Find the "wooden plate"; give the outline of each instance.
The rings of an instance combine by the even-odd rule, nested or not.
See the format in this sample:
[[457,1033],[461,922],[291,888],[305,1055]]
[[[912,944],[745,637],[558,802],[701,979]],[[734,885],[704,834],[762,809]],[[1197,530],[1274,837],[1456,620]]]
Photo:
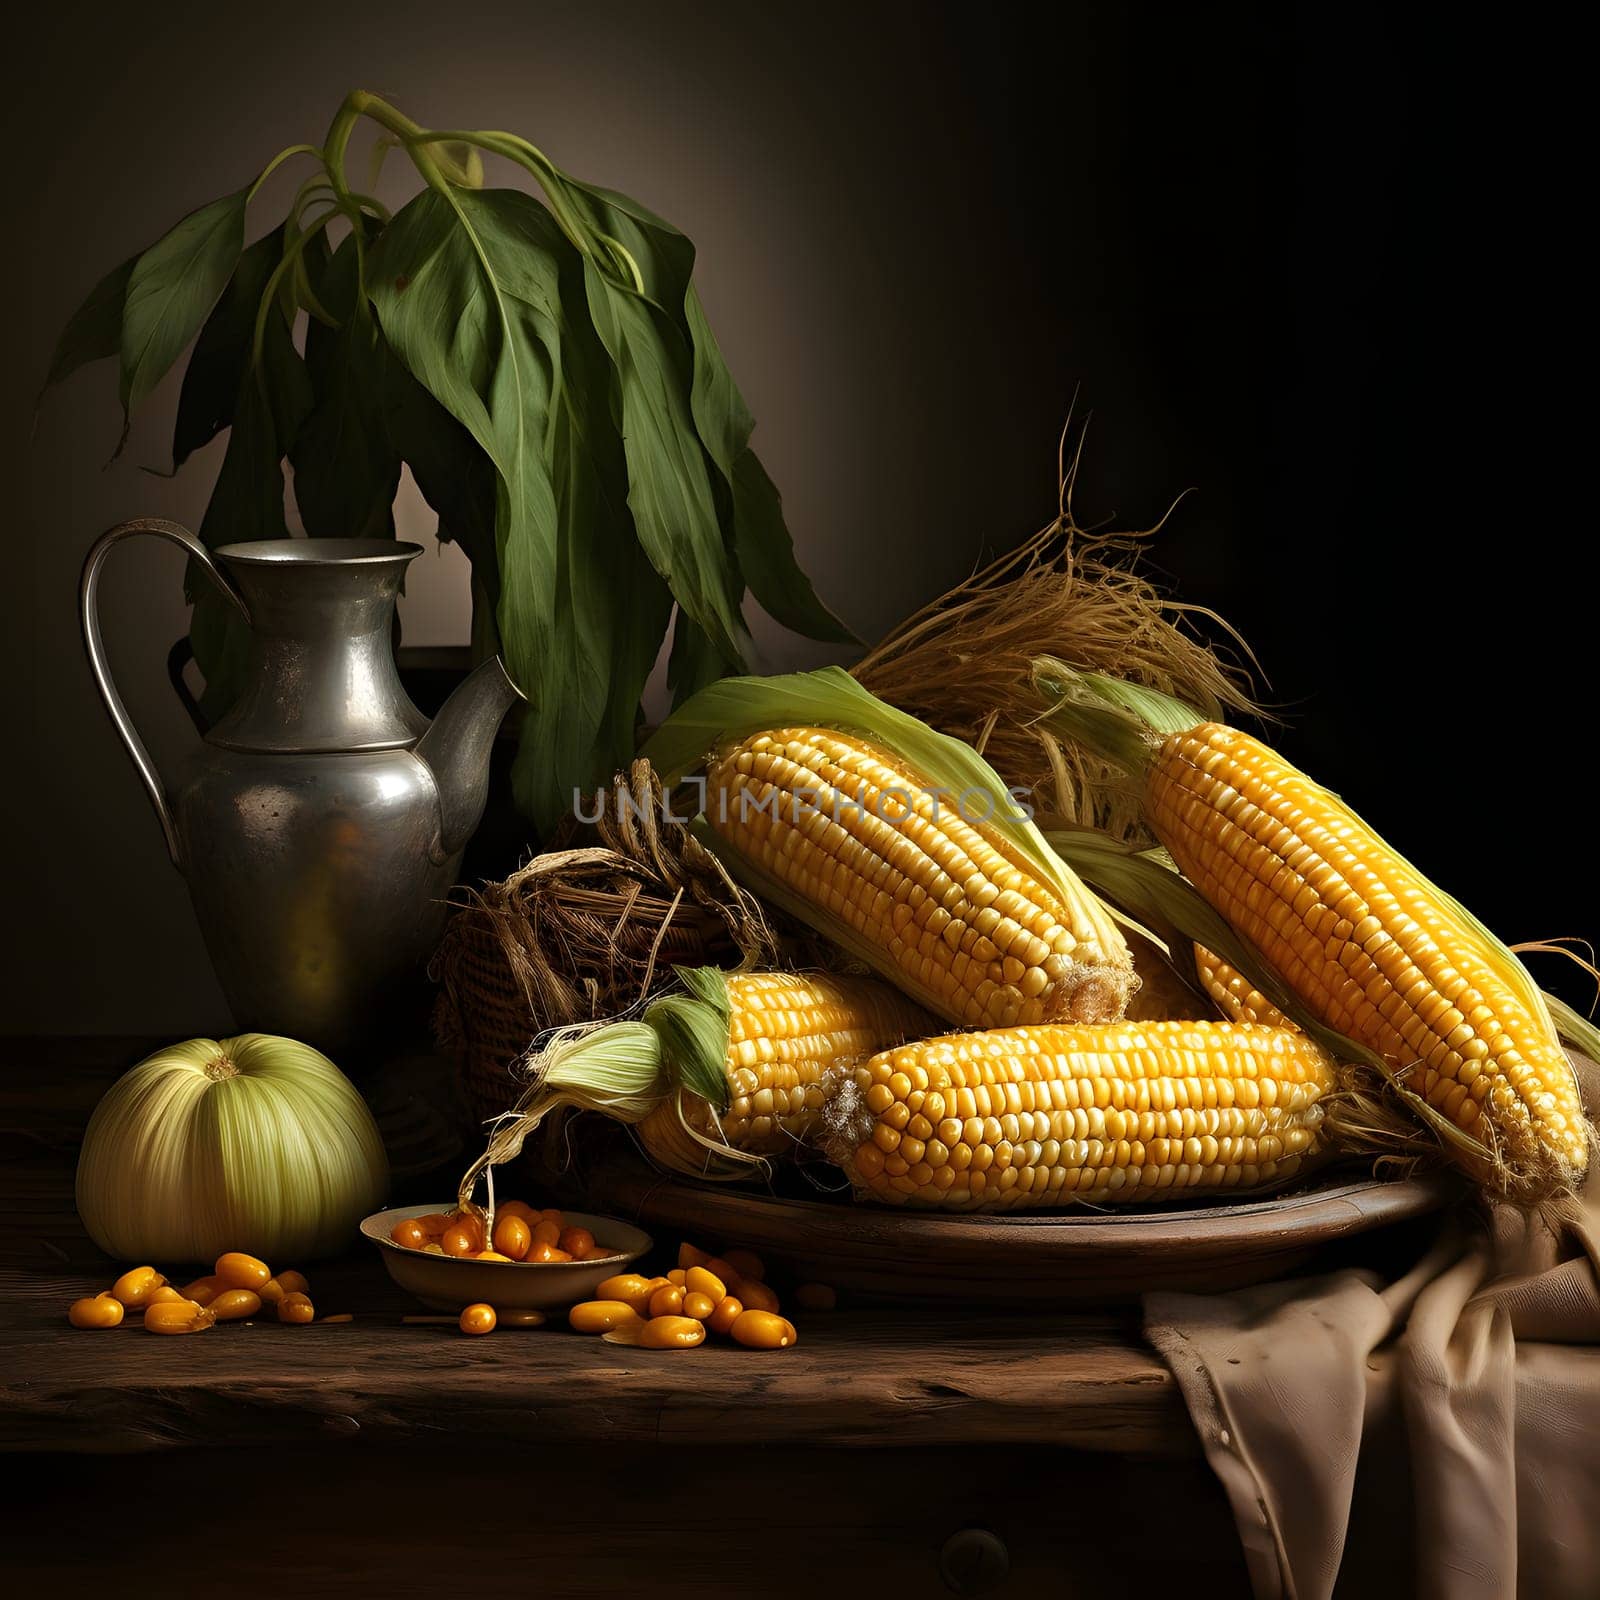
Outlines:
[[1312,1187],[1246,1203],[1012,1216],[947,1215],[787,1198],[685,1182],[632,1166],[606,1173],[603,1194],[608,1205],[655,1231],[719,1250],[742,1244],[806,1279],[829,1283],[857,1299],[922,1302],[949,1299],[1016,1304],[1102,1304],[1132,1300],[1148,1290],[1224,1290],[1281,1276],[1336,1241],[1413,1220],[1455,1202],[1468,1192],[1461,1180],[1446,1174],[1388,1181],[1331,1177]]

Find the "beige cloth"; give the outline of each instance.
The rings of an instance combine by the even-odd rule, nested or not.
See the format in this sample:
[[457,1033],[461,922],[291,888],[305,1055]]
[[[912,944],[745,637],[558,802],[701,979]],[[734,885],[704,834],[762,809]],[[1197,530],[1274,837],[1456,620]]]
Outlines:
[[[1590,1181],[1568,1224],[1557,1229],[1504,1207],[1447,1220],[1418,1260],[1391,1282],[1370,1270],[1346,1270],[1213,1296],[1161,1293],[1145,1297],[1145,1331],[1178,1379],[1204,1448],[1232,1506],[1257,1600],[1318,1600],[1329,1595],[1416,1596],[1420,1600],[1594,1600],[1600,1596],[1600,1184]],[[1587,1106],[1600,1106],[1600,1067],[1575,1057]]]

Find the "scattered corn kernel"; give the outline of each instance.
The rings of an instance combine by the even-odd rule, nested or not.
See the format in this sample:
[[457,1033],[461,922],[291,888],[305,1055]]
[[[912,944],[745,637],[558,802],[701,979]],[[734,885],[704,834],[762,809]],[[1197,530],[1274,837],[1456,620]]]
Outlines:
[[706,1328],[701,1322],[679,1315],[654,1316],[638,1330],[637,1343],[647,1348],[660,1349],[681,1349],[692,1348],[705,1342]]
[[150,1266],[140,1266],[127,1270],[116,1281],[109,1292],[125,1307],[132,1308],[144,1306],[153,1292],[167,1283],[166,1278]]
[[604,1299],[579,1303],[572,1307],[568,1315],[569,1325],[577,1332],[587,1334],[605,1333],[617,1328],[634,1324],[642,1320],[639,1312],[631,1305],[622,1301]]
[[837,1293],[831,1286],[819,1283],[807,1283],[799,1286],[795,1291],[794,1304],[805,1311],[831,1311],[837,1307]]
[[709,1317],[705,1319],[709,1331],[724,1336],[729,1335],[734,1322],[743,1312],[745,1308],[739,1299],[728,1295],[716,1305]]
[[308,1324],[315,1320],[314,1304],[304,1292],[292,1291],[284,1294],[277,1303],[277,1317],[280,1323],[295,1325]]
[[266,1263],[255,1257],[242,1252],[227,1252],[217,1258],[214,1271],[221,1287],[228,1289],[236,1288],[255,1291],[273,1276]]
[[80,1329],[108,1329],[117,1327],[124,1321],[125,1309],[123,1302],[108,1294],[80,1298],[69,1306],[68,1319],[72,1327]]
[[218,1321],[229,1321],[240,1320],[254,1315],[261,1310],[262,1302],[260,1296],[252,1290],[231,1287],[220,1292],[211,1301],[208,1308],[212,1316]]
[[637,1274],[625,1273],[612,1276],[602,1281],[595,1290],[596,1299],[602,1301],[618,1301],[627,1305],[642,1317],[648,1314],[649,1300],[656,1286],[649,1280]]
[[684,1286],[687,1292],[703,1295],[715,1303],[726,1297],[728,1290],[723,1280],[705,1268],[697,1266],[687,1269]]
[[498,1321],[495,1309],[486,1303],[474,1303],[464,1308],[460,1314],[458,1325],[462,1333],[470,1335],[484,1335],[493,1332]]
[[649,1304],[649,1313],[651,1318],[670,1316],[681,1316],[684,1302],[684,1291],[681,1286],[670,1283],[652,1294]]
[[194,1302],[185,1300],[180,1302],[162,1302],[147,1307],[143,1325],[145,1330],[165,1334],[191,1334],[211,1328],[216,1319],[209,1307],[202,1307]]
[[770,1350],[789,1347],[797,1343],[797,1336],[792,1324],[783,1318],[764,1311],[746,1309],[733,1322],[729,1333],[735,1341],[750,1348]]

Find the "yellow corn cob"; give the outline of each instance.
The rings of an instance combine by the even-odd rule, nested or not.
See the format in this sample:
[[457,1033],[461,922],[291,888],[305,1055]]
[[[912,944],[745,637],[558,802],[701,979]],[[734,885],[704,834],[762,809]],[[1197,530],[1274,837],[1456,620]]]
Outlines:
[[1589,1132],[1574,1076],[1539,991],[1508,953],[1330,794],[1249,735],[1213,723],[1167,736],[1146,768],[1145,793],[1151,824],[1189,880],[1260,952],[1318,1020],[1381,1055],[1394,1075],[1495,1156],[1492,1173],[1468,1153],[1463,1164],[1517,1196],[1531,1199],[1574,1183],[1587,1166]]
[[1134,982],[1126,946],[1105,908],[1063,868],[1067,902],[1038,879],[1024,857],[996,827],[963,816],[958,797],[949,796],[865,739],[821,728],[793,728],[756,734],[721,752],[708,766],[705,816],[713,832],[797,911],[848,932],[851,948],[930,1009],[951,1021],[978,1027],[1058,1020],[1097,1021],[1120,1017]]
[[1323,1098],[1337,1085],[1336,1066],[1323,1050],[1304,1035],[1227,1023],[1165,1022],[1093,1026],[1049,1025],[954,1035],[895,1048],[834,1073],[826,1148],[864,1197],[892,1204],[975,1210],[1002,1210],[1113,1202],[1145,1202],[1283,1183],[1322,1151]]
[[766,973],[730,973],[724,978],[730,1015],[725,1064],[729,1105],[718,1117],[705,1099],[689,1090],[664,1100],[636,1126],[646,1152],[662,1164],[681,1171],[701,1172],[707,1165],[707,1146],[694,1138],[687,1128],[751,1157],[784,1154],[806,1140],[817,1128],[825,1100],[824,1077],[836,1063],[869,1055],[894,1042],[929,1031],[930,1020],[923,1011],[892,988],[875,980],[813,973]]
[[1293,1032],[1298,1030],[1296,1024],[1286,1016],[1241,973],[1201,945],[1195,944],[1194,951],[1197,974],[1204,990],[1224,1015],[1235,1022],[1268,1026]]

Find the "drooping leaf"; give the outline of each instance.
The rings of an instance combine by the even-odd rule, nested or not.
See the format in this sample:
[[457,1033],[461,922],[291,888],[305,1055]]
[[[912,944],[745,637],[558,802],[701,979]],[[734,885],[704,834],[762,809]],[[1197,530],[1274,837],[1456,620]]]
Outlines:
[[628,507],[626,456],[613,414],[608,357],[587,315],[582,262],[573,251],[560,254],[561,338],[552,413],[552,465],[559,509],[561,554],[556,609],[571,615],[580,656],[571,708],[534,708],[525,719],[513,778],[520,803],[544,826],[571,809],[576,791],[587,792],[626,768],[634,753],[641,695],[658,653],[673,601],[640,546]]
[[384,375],[391,362],[367,298],[358,292],[356,239],[352,233],[327,260],[314,282],[318,303],[340,320],[337,329],[311,319],[306,334],[306,366],[316,400],[296,434],[290,454],[295,471],[295,497],[307,532],[314,536],[353,537],[393,537],[393,506],[401,465],[384,417]]
[[[795,559],[778,492],[748,444],[755,422],[727,367],[691,279],[696,254],[692,242],[671,224],[627,196],[562,175],[563,195],[592,225],[624,247],[643,280],[642,292],[682,342],[671,341],[668,353],[689,352],[689,367],[678,372],[691,383],[691,411],[697,435],[728,491],[723,538],[756,600],[780,623],[805,636],[829,642],[853,642],[853,635],[822,604]],[[736,658],[727,669],[740,668]]]
[[667,682],[674,707],[678,706],[730,671],[738,670],[737,664],[727,662],[711,640],[680,608],[674,620],[672,642],[667,669]]
[[138,258],[134,256],[109,273],[97,284],[66,325],[57,342],[43,389],[55,385],[89,362],[114,356],[120,351],[123,311],[128,285]]
[[472,564],[474,579],[492,613],[498,601],[499,579],[496,542],[497,478],[493,462],[469,431],[420,384],[385,341],[380,353],[380,396],[385,431],[393,449],[409,468],[420,492],[437,516],[440,541],[460,543]]
[[621,288],[586,260],[585,273],[590,313],[615,370],[629,474],[629,503],[640,543],[678,602],[730,663],[743,662],[745,633],[738,606],[742,585],[726,548],[704,452],[695,433],[686,390],[687,354],[663,314],[636,294]]
[[[594,406],[594,382],[563,383],[562,359],[577,359],[562,310],[562,261],[572,282],[575,252],[541,205],[524,193],[492,190],[421,196],[397,213],[371,256],[368,288],[390,346],[418,381],[462,424],[494,465],[496,481],[497,620],[503,658],[528,700],[517,776],[519,797],[539,822],[551,822],[567,808],[578,773],[587,777],[610,696],[611,624],[616,616],[606,584],[618,576],[602,510],[604,470],[583,458],[595,452],[582,409]],[[576,562],[568,548],[569,538],[580,541]]]
[[257,314],[269,280],[283,253],[284,228],[281,224],[243,251],[223,292],[201,330],[188,363],[180,394],[172,444],[174,470],[232,422],[241,379],[250,358]]
[[552,619],[557,556],[555,499],[545,437],[553,378],[547,340],[553,337],[558,300],[556,251],[566,246],[552,225],[537,244],[508,240],[499,216],[501,191],[455,194],[450,200],[429,189],[394,216],[369,259],[368,289],[388,344],[416,379],[464,426],[493,463],[498,479],[496,528],[502,608],[510,600],[517,627],[501,619],[508,648],[520,656],[511,673],[530,696],[539,674]]
[[241,256],[248,189],[243,189],[193,211],[136,260],[127,287],[120,336],[121,370],[120,392],[125,418],[155,388],[197,332],[222,293]]
[[600,186],[585,183],[563,173],[559,178],[565,200],[598,231],[622,245],[642,278],[642,293],[663,312],[680,337],[685,353],[691,346],[691,332],[685,309],[696,253],[692,241],[676,227],[631,198]]
[[[269,313],[260,368],[247,368],[241,377],[225,454],[199,533],[208,547],[288,536],[284,506],[285,485],[281,464],[312,404],[309,378],[279,307]],[[244,625],[208,583],[191,572],[189,590],[194,606],[190,632],[195,658],[206,682],[200,704],[203,714],[213,722],[232,704],[242,684],[248,639]]]
[[853,642],[853,636],[821,602],[796,559],[778,491],[748,443],[755,422],[728,369],[693,285],[688,288],[685,310],[694,352],[692,407],[699,436],[732,492],[734,547],[743,578],[762,607],[779,623],[806,637],[829,642]]

